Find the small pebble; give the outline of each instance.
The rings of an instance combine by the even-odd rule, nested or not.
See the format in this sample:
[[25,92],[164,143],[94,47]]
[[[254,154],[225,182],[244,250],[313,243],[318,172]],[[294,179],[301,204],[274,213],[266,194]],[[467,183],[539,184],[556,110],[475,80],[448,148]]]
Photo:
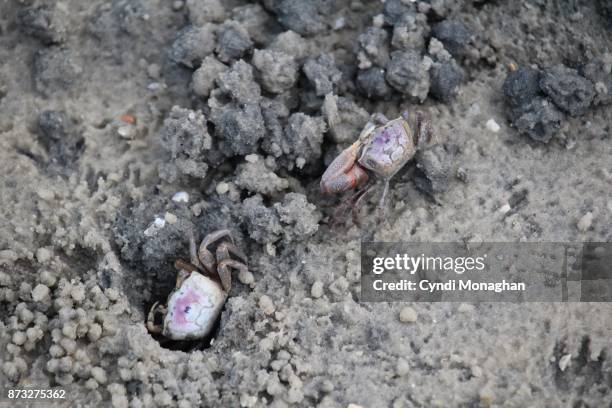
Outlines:
[[188,193],[184,191],[180,191],[180,192],[175,193],[172,198],[172,201],[179,203],[188,203],[190,197]]
[[10,286],[12,281],[11,276],[8,274],[2,271],[0,271],[0,286]]
[[246,285],[250,285],[254,283],[254,275],[249,271],[245,271],[241,270],[239,273],[238,278],[241,283]]
[[56,283],[57,279],[54,274],[47,270],[43,270],[40,275],[40,282],[45,285],[49,287],[53,287]]
[[403,376],[409,373],[409,366],[408,362],[405,359],[401,358],[397,361],[396,372],[399,376]]
[[578,229],[582,232],[585,232],[591,227],[593,219],[593,215],[592,212],[588,212],[583,216],[581,217],[577,224]]
[[119,298],[119,293],[116,289],[112,288],[109,288],[105,290],[104,293],[108,299],[114,302],[116,302]]
[[498,211],[503,214],[504,214],[508,213],[511,209],[511,206],[507,203],[500,207]]
[[468,183],[469,181],[469,171],[466,169],[462,167],[458,167],[456,172],[456,176],[458,179],[464,183]]
[[162,86],[160,83],[156,82],[151,82],[147,87],[147,89],[151,91],[155,91],[163,87]]
[[383,14],[379,14],[375,16],[374,15],[372,22],[373,26],[379,28],[381,28],[384,24],[384,16]]
[[246,156],[245,155],[245,160],[250,163],[254,163],[258,161],[259,160],[259,156],[256,154],[250,154]]
[[26,299],[30,296],[32,289],[32,285],[26,282],[22,282],[20,285],[19,290],[19,295],[22,299]]
[[84,286],[80,285],[73,287],[70,293],[70,295],[74,300],[78,302],[82,302],[85,298],[85,294],[86,295]]
[[267,244],[266,242],[265,248],[266,252],[268,255],[273,257],[276,256],[276,248],[272,243],[268,242]]
[[478,366],[475,365],[470,368],[471,369],[471,373],[473,377],[478,378],[482,377],[483,371],[482,373],[482,369]]
[[417,6],[417,10],[422,14],[428,14],[431,9],[431,5],[430,4],[423,1],[420,1]]
[[42,284],[38,284],[32,291],[31,293],[33,301],[38,302],[42,302],[50,298],[50,291],[49,287]]
[[153,222],[144,232],[145,237],[146,236],[153,236],[157,234],[157,232],[165,226],[165,219],[158,217],[156,217]]
[[[111,403],[113,408],[128,408],[129,406],[129,402],[128,398],[124,395],[121,395],[111,394]],[[156,398],[156,400],[157,404],[159,404],[159,403]],[[162,406],[162,405],[156,405],[158,406]]]
[[6,376],[8,378],[16,381],[17,380],[19,375],[16,367],[14,363],[10,362],[5,362],[2,366],[2,370],[3,372]]
[[77,327],[76,323],[72,322],[67,322],[62,328],[62,334],[66,337],[70,339],[75,340],[76,338],[76,331]]
[[26,330],[26,334],[28,341],[33,342],[33,343],[43,338],[44,336],[44,332],[38,327],[31,327]]
[[[190,408],[192,407],[191,403],[187,400],[183,399],[184,400],[180,400],[177,405],[178,408]],[[211,346],[212,344],[212,339],[211,341]]]
[[344,16],[341,16],[334,21],[333,26],[332,25],[333,30],[339,30],[345,27],[346,25],[346,20]]
[[164,216],[165,221],[169,224],[175,224],[178,220],[177,216],[169,212],[166,212]]
[[94,323],[89,326],[88,335],[87,335],[89,340],[93,342],[97,341],[101,336],[102,332],[102,328],[99,324],[95,323]]
[[6,249],[8,250],[1,250],[0,253],[0,262],[4,262],[8,261],[9,262],[13,262],[20,258],[19,257],[19,256],[15,251]]
[[24,324],[28,325],[34,320],[34,316],[32,312],[28,309],[24,307],[25,308],[21,308],[18,312],[18,315],[20,319]]
[[12,337],[12,342],[17,345],[20,346],[24,344],[27,339],[26,335],[24,332],[18,331],[14,333]]
[[54,344],[50,346],[49,351],[49,355],[54,358],[59,358],[64,356],[65,354],[64,349],[58,345],[56,344]]
[[151,64],[147,66],[147,74],[153,79],[158,79],[160,76],[160,67],[158,64],[154,63]]
[[119,136],[125,139],[131,139],[133,138],[135,134],[135,130],[133,126],[128,125],[126,126],[121,126],[117,128],[117,132]]
[[497,122],[493,119],[489,119],[486,123],[486,128],[490,131],[494,133],[495,133],[499,132],[500,128],[500,127]]
[[270,315],[275,312],[275,307],[273,302],[271,298],[266,295],[264,295],[260,297],[259,302],[259,306],[266,315]]
[[417,317],[418,317],[416,312],[413,308],[409,307],[405,307],[400,311],[399,318],[402,323],[413,323],[417,321]]
[[42,188],[38,190],[37,193],[42,199],[48,202],[53,200],[55,198],[55,194],[54,191],[47,189]]
[[13,362],[20,373],[24,374],[27,372],[28,368],[28,366],[26,362],[23,358],[17,357],[15,357],[13,361]]
[[226,194],[229,190],[229,186],[228,183],[224,182],[220,182],[222,183],[218,183],[216,187],[216,192],[220,195]]
[[75,341],[71,339],[65,337],[60,340],[60,344],[67,354],[71,355],[72,353],[73,355],[76,350],[77,346]]
[[167,391],[163,391],[161,392],[156,394],[154,398],[154,400],[157,404],[157,406],[162,407],[171,406],[171,405],[173,401],[171,396],[170,395]]
[[247,394],[243,393],[240,397],[240,405],[243,407],[255,407],[258,400],[259,399],[255,396],[251,396]]
[[39,263],[47,263],[52,257],[52,252],[49,250],[43,247],[44,248],[39,248],[36,253],[36,257]]
[[417,207],[414,212],[416,217],[421,220],[426,220],[428,216],[428,213],[426,209],[422,207]]
[[479,395],[480,401],[481,406],[485,406],[487,407],[491,406],[493,401],[495,398],[493,391],[488,388],[485,388],[480,391]]
[[571,362],[571,354],[566,354],[560,358],[558,365],[559,365],[559,369],[563,372],[569,366]]
[[311,296],[314,298],[320,298],[323,294],[323,284],[322,282],[317,280],[313,284],[311,288]]
[[99,384],[105,384],[107,381],[107,376],[104,370],[100,367],[92,367],[91,372],[92,378],[96,380]]
[[98,388],[98,384],[94,379],[90,378],[84,384],[87,389],[94,390]]
[[458,308],[458,312],[467,314],[472,312],[475,310],[475,306],[471,304],[465,303],[461,303]]

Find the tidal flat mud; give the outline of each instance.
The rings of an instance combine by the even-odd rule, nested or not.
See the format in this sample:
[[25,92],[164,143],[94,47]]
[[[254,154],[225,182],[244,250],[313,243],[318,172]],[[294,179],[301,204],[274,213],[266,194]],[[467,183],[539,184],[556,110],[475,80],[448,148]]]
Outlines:
[[[477,0],[370,1],[286,0],[162,0],[59,1],[11,0],[0,2],[0,349],[0,389],[60,387],[66,391],[65,406],[162,407],[282,407],[575,406],[602,407],[611,404],[612,306],[608,303],[412,303],[362,303],[360,297],[360,244],[361,240],[431,242],[612,241],[612,8],[607,0],[531,0],[516,2]],[[343,198],[319,193],[320,176],[335,156],[354,141],[372,113],[381,112],[391,118],[419,108],[431,117],[435,145],[421,152],[392,179],[383,221],[374,221],[379,191],[360,210],[361,225],[332,219]],[[195,231],[197,238],[226,227],[248,258],[249,272],[237,276],[212,340],[178,345],[150,335],[144,324],[151,304],[164,301],[176,283],[175,259],[189,259],[188,232]]]

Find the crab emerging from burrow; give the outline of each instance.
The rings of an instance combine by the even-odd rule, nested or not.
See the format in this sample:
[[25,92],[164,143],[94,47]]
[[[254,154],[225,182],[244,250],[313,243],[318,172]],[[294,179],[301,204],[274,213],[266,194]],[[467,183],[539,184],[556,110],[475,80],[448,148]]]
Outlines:
[[341,152],[339,156],[335,158],[325,171],[320,182],[321,192],[328,194],[334,194],[341,193],[354,188],[359,189],[348,201],[352,207],[354,220],[357,220],[356,212],[365,197],[373,188],[376,184],[373,179],[377,178],[383,180],[383,191],[378,206],[378,213],[380,217],[384,208],[385,198],[388,191],[390,179],[421,149],[428,145],[433,137],[430,123],[422,112],[418,111],[413,115],[405,111],[397,119],[390,120],[380,113],[373,114],[356,141],[350,146]]
[[[209,335],[214,328],[232,285],[231,269],[247,272],[246,257],[235,245],[229,230],[224,229],[211,233],[204,238],[197,250],[194,235],[190,234],[190,251],[191,263],[178,259],[175,264],[179,270],[175,288],[168,297],[166,305],[160,305],[158,301],[153,305],[148,314],[147,325],[149,332],[162,335],[172,340],[191,340],[200,339]],[[208,247],[212,244],[221,240],[214,254]],[[155,319],[158,314],[162,315],[163,319],[161,324],[156,324]],[[239,260],[230,258],[230,254],[236,256]]]

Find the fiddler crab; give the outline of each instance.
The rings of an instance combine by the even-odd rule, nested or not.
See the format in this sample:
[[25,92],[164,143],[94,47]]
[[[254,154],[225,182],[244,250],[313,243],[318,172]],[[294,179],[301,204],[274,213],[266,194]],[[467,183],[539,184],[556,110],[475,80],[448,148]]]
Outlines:
[[432,132],[430,123],[422,112],[418,111],[413,115],[405,111],[398,118],[391,120],[387,119],[383,114],[377,113],[373,115],[355,142],[336,157],[325,171],[320,182],[321,191],[326,194],[334,194],[341,193],[354,188],[358,188],[357,192],[350,200],[353,211],[353,217],[356,221],[356,211],[365,196],[371,191],[375,184],[370,178],[377,178],[383,181],[383,192],[378,205],[378,213],[380,217],[384,207],[385,198],[387,194],[390,180],[409,160],[413,158],[416,152],[426,146],[432,140]]
[[[162,335],[172,340],[192,340],[206,337],[213,329],[230,290],[232,285],[231,269],[248,272],[245,255],[235,246],[229,230],[224,229],[216,231],[206,236],[197,249],[193,233],[190,234],[190,252],[191,264],[182,260],[177,260],[175,264],[179,270],[175,288],[169,296],[166,305],[161,305],[157,301],[152,307],[148,315],[147,326],[150,333]],[[221,241],[217,246],[214,254],[208,247],[217,241]],[[155,318],[160,313],[163,317],[162,324],[155,324]],[[241,260],[231,259],[231,254]]]

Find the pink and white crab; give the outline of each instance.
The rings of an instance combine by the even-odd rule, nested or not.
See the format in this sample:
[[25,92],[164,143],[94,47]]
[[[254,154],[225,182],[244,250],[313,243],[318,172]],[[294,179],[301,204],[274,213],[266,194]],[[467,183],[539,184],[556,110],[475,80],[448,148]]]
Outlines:
[[[190,236],[190,249],[191,263],[180,260],[176,260],[176,266],[179,270],[175,288],[168,297],[166,306],[155,303],[148,314],[147,325],[149,332],[162,335],[173,340],[192,340],[206,337],[213,329],[225,302],[232,285],[231,276],[231,269],[236,269],[240,271],[248,271],[244,254],[236,248],[229,230],[218,230],[206,236],[196,251],[195,237]],[[213,243],[227,237],[229,241],[225,240],[218,244],[214,255],[208,248]],[[155,324],[155,318],[160,313],[163,317],[162,324]],[[236,256],[240,261],[230,258],[230,254]]]
[[325,171],[320,182],[321,192],[328,194],[336,194],[355,188],[360,189],[351,199],[354,214],[362,200],[376,183],[370,182],[372,175],[382,180],[384,184],[382,196],[378,205],[379,211],[382,210],[389,187],[389,180],[421,149],[429,143],[432,137],[431,125],[422,112],[417,111],[414,116],[405,111],[396,119],[390,120],[380,113],[372,115],[371,120],[367,123],[356,142],[341,152],[339,156],[335,158]]

